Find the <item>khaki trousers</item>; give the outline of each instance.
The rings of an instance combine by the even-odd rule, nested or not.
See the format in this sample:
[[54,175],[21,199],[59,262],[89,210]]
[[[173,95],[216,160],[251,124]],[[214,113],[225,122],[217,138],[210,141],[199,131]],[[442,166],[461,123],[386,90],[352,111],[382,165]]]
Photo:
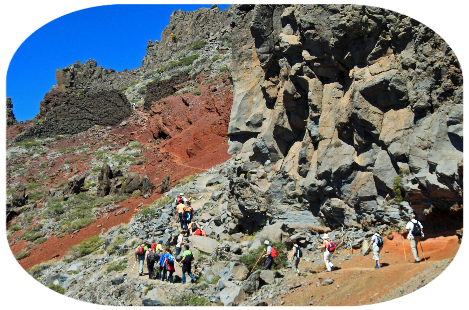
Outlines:
[[419,258],[418,254],[418,250],[417,246],[420,241],[421,236],[411,236],[414,238],[410,238],[410,240],[411,250],[414,257],[415,261],[420,261]]

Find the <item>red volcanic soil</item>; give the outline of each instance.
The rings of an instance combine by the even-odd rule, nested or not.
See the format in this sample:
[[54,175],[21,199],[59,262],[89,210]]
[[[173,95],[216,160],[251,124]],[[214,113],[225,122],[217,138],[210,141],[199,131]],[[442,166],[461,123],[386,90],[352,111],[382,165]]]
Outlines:
[[[405,240],[398,234],[394,232],[394,240],[383,239],[384,243],[380,255],[381,269],[374,269],[375,262],[372,258],[372,252],[366,256],[361,255],[361,250],[346,250],[337,255],[333,255],[332,262],[340,269],[329,273],[324,272],[325,266],[321,264],[310,274],[305,271],[310,263],[300,262],[299,269],[307,275],[299,278],[292,275],[286,276],[292,280],[298,280],[305,283],[300,288],[279,298],[278,303],[284,301],[284,306],[292,305],[297,306],[310,305],[310,301],[316,306],[347,306],[373,304],[393,299],[410,293],[430,282],[439,275],[450,262],[442,260],[454,258],[460,246],[457,236],[429,238],[418,244],[419,256],[421,261],[418,265],[413,263],[414,259],[410,250],[409,240]],[[334,280],[333,284],[327,286],[317,285],[329,277]],[[343,259],[347,254],[350,259]],[[425,256],[421,253],[423,248]]]
[[[198,77],[197,82],[201,84],[196,89],[201,95],[190,93],[171,96],[154,103],[150,111],[144,112],[137,109],[136,113],[127,120],[127,124],[103,128],[93,128],[84,133],[57,140],[44,155],[29,161],[28,170],[23,176],[14,178],[7,171],[7,183],[21,182],[26,183],[33,181],[46,185],[43,189],[48,189],[68,180],[72,176],[84,173],[92,168],[86,163],[95,158],[96,154],[85,154],[77,155],[73,153],[54,159],[47,159],[46,155],[55,150],[76,147],[87,144],[95,151],[108,142],[117,145],[110,150],[118,150],[132,141],[138,141],[146,147],[141,152],[146,155],[145,164],[130,166],[130,172],[136,172],[142,175],[147,175],[157,187],[166,175],[170,175],[170,181],[172,185],[187,176],[202,172],[229,159],[227,130],[232,103],[232,89],[228,74],[224,73],[214,78],[208,79]],[[115,216],[111,212],[109,219],[101,218],[89,226],[81,229],[75,234],[59,238],[52,236],[45,242],[30,249],[30,256],[20,260],[20,265],[26,269],[53,258],[63,258],[70,247],[79,244],[85,239],[107,231],[111,227],[130,221],[140,203],[146,206],[162,196],[155,190],[150,198],[131,198],[118,204],[123,208],[129,208],[128,212]],[[51,169],[48,173],[50,179],[40,181],[35,175],[42,171],[37,166],[46,161]],[[11,249],[14,255],[25,249],[27,241],[10,242]],[[25,129],[26,124],[19,124],[8,129],[7,137],[12,138]],[[58,171],[66,159],[70,167],[67,171]],[[21,236],[25,229],[13,233],[13,237]],[[38,207],[42,207],[42,201],[38,201]],[[15,162],[7,165],[19,164]]]

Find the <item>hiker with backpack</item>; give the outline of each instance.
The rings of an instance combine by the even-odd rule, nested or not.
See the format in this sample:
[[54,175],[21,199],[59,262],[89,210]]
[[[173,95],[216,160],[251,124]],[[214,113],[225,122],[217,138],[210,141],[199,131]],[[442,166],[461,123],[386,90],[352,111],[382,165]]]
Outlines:
[[181,227],[181,231],[183,229],[185,229],[184,224],[184,214],[185,204],[182,202],[178,204],[177,203],[176,208],[179,218]]
[[154,277],[154,265],[157,260],[158,259],[159,259],[157,252],[156,253],[155,248],[152,247],[146,251],[144,260],[147,264],[147,266],[149,274],[149,279],[153,279]]
[[301,275],[300,274],[298,267],[300,259],[302,256],[302,251],[296,241],[293,241],[293,246],[292,253],[289,259],[292,265],[292,270],[297,273],[297,276]]
[[194,213],[192,206],[191,208],[190,202],[187,202],[187,204],[184,208],[183,216],[184,224],[184,230],[188,230],[188,224],[191,223],[193,216],[193,211]]
[[381,266],[379,262],[379,252],[381,251],[383,244],[383,240],[381,236],[378,231],[378,230],[375,229],[371,241],[370,245],[367,250],[366,253],[371,247],[373,250],[373,257],[372,257],[375,261],[376,262],[375,269],[377,269],[381,268]]
[[266,248],[266,254],[265,254],[261,257],[266,257],[265,265],[264,266],[264,270],[271,270],[271,269],[273,262],[273,258],[277,257],[277,253],[275,249],[271,246],[269,240],[265,240],[264,243],[264,244]]
[[423,236],[424,238],[423,228],[422,224],[417,220],[415,214],[411,215],[411,220],[407,223],[406,228],[401,234],[405,237],[406,233],[407,235],[407,239],[409,239],[410,240],[411,250],[415,260],[414,263],[419,263],[420,261],[418,254],[418,250],[417,245],[420,241]]
[[191,270],[191,264],[193,260],[194,259],[193,254],[189,249],[189,245],[187,244],[184,246],[185,250],[183,253],[183,257],[180,262],[180,265],[182,265],[182,283],[184,284],[186,283],[186,279],[185,274],[187,272],[189,277],[190,277],[192,282],[196,282],[196,278],[192,275]]
[[175,245],[175,254],[176,258],[178,257],[181,251],[182,245],[185,243],[187,243],[187,241],[184,241],[184,236],[188,234],[188,231],[182,231],[181,233],[175,236],[173,240],[173,244]]
[[324,248],[324,261],[326,265],[327,270],[325,271],[330,272],[333,270],[334,266],[330,260],[332,254],[335,250],[335,244],[330,238],[328,234],[326,234],[322,237],[323,241],[323,245],[318,246],[319,249]]
[[[175,270],[174,263],[175,259],[171,252],[169,248],[166,248],[165,251],[164,255],[161,256],[160,261],[160,267],[162,267],[162,272],[163,270],[162,277],[162,281],[166,280],[173,284],[173,274]],[[167,277],[167,273],[169,270],[169,277]]]
[[137,249],[135,253],[136,255],[136,260],[139,261],[139,276],[142,276],[143,274],[143,268],[145,260],[145,254],[148,249],[147,243],[148,242],[144,241],[142,243]]

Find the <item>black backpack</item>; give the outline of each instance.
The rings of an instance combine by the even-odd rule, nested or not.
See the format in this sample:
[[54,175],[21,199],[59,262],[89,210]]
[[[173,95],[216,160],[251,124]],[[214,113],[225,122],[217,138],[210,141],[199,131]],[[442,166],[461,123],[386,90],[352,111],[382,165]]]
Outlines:
[[176,235],[173,239],[173,244],[176,245],[177,245],[178,241],[177,243],[178,239],[178,235]]
[[298,247],[297,246],[297,251],[296,256],[298,257],[302,257],[302,250]]
[[156,260],[156,253],[151,250],[148,253],[147,259],[149,263],[154,263]]
[[413,236],[421,236],[421,230],[418,220],[416,220],[416,223],[412,222],[413,224],[413,228],[411,232]]
[[196,223],[193,223],[191,226],[192,233],[193,231],[194,233],[197,229],[198,228]]
[[383,241],[382,237],[378,234],[376,234],[377,238],[377,246],[381,248],[383,245]]
[[184,263],[189,264],[192,262],[193,258],[193,254],[191,253],[187,255],[184,259]]

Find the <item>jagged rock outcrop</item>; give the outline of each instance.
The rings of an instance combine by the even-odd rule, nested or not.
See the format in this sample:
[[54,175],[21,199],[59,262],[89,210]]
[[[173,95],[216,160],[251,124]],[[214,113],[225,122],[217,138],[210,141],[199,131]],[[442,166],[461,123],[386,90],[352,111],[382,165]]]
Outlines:
[[13,105],[11,102],[11,98],[5,97],[1,99],[0,100],[0,131],[8,127],[18,124],[18,122],[15,117],[13,113]]
[[[462,76],[459,63],[451,48],[433,30],[406,16],[380,8],[356,5],[239,5],[234,7],[231,21],[232,33],[232,62],[231,71],[234,87],[234,99],[229,127],[230,153],[237,154],[238,165],[248,162],[257,162],[266,175],[253,181],[234,166],[231,176],[231,192],[239,198],[254,196],[258,206],[265,205],[264,218],[280,217],[282,213],[290,217],[295,213],[305,211],[315,223],[358,225],[392,220],[378,215],[386,208],[396,210],[405,220],[409,213],[397,203],[403,195],[431,231],[445,230],[451,225],[443,224],[449,218],[454,228],[462,227],[462,90]],[[270,181],[270,187],[261,192],[262,177]],[[331,199],[339,199],[340,203],[331,203]],[[242,176],[246,181],[238,182]]]
[[206,8],[201,8],[192,12],[182,11],[181,9],[174,11],[170,17],[170,24],[165,28],[161,34],[161,42],[157,41],[154,42],[150,40],[147,44],[146,55],[142,62],[142,68],[146,70],[153,70],[157,68],[163,60],[182,50],[189,48],[196,40],[210,41],[223,36],[229,36],[230,29],[229,25],[231,13],[231,7],[223,11],[216,5],[210,9]]
[[174,86],[181,84],[185,82],[190,78],[187,72],[184,71],[166,80],[151,82],[146,85],[146,89],[144,101],[144,107],[143,105],[144,110],[149,110],[153,104],[159,100],[174,94],[176,90]]
[[88,92],[84,94],[67,96],[66,94],[60,93],[48,94],[58,100],[54,104],[55,106],[48,111],[44,119],[39,119],[36,123],[29,127],[20,135],[15,139],[18,141],[29,138],[43,138],[66,134],[75,134],[86,130],[96,125],[107,126],[111,126],[119,123],[124,119],[131,115],[132,111],[131,105],[126,96],[116,90],[104,90],[95,92]]

